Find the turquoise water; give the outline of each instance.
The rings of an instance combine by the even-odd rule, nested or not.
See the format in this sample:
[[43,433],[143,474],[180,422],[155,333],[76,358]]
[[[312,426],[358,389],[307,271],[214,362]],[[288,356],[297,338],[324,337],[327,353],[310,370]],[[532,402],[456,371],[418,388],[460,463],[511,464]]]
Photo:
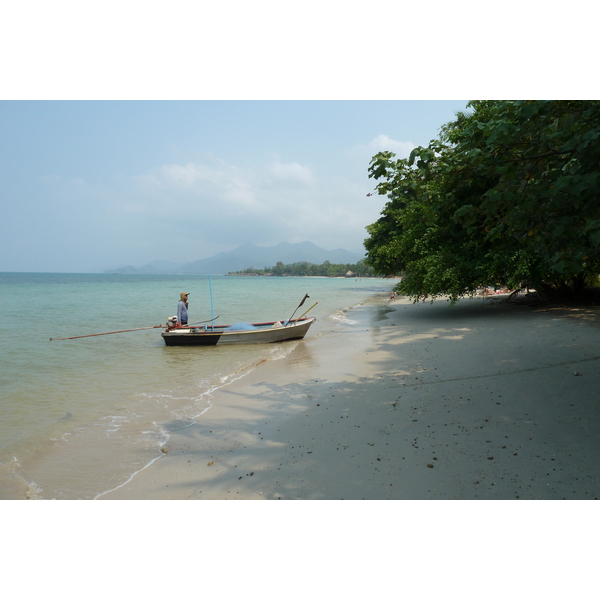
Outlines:
[[171,431],[191,426],[213,405],[211,392],[253,369],[259,362],[285,357],[303,340],[277,344],[203,348],[165,347],[160,328],[67,340],[59,338],[163,325],[168,317],[175,314],[180,292],[189,292],[189,319],[191,324],[215,317],[218,324],[282,320],[290,317],[306,293],[311,296],[295,314],[296,318],[318,301],[308,315],[318,317],[306,338],[353,325],[345,311],[366,301],[387,297],[394,282],[378,279],[226,277],[72,274],[0,274],[0,445],[0,498],[95,498],[121,485],[157,458]]

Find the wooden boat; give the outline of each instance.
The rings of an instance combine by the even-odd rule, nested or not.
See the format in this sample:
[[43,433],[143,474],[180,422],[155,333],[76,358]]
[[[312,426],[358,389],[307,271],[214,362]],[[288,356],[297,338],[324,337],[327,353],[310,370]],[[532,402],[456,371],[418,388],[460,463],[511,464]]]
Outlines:
[[310,327],[315,321],[315,316],[288,321],[279,321],[260,323],[213,326],[202,327],[184,326],[175,328],[169,327],[161,334],[167,346],[209,346],[227,344],[241,344],[272,343],[304,338]]

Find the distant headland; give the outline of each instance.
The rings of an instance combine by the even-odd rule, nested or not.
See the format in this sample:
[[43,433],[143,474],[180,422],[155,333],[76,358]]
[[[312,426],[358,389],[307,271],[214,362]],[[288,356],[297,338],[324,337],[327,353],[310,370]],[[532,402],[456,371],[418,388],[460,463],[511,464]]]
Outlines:
[[215,256],[186,263],[179,263],[157,260],[141,267],[127,266],[104,270],[104,273],[135,274],[176,274],[189,275],[226,274],[253,269],[262,270],[275,267],[280,263],[284,265],[292,265],[296,263],[303,263],[317,265],[322,265],[327,262],[337,265],[354,265],[363,260],[364,256],[342,249],[326,250],[309,241],[294,244],[286,242],[282,242],[274,246],[264,247],[249,243],[240,246],[231,251],[218,253]]
[[279,261],[275,266],[262,269],[247,268],[241,271],[230,272],[226,275],[235,276],[280,276],[327,277],[344,277],[348,278],[367,277],[375,277],[373,269],[362,260],[354,264],[346,263],[337,264],[326,261],[319,265],[303,261],[285,265]]

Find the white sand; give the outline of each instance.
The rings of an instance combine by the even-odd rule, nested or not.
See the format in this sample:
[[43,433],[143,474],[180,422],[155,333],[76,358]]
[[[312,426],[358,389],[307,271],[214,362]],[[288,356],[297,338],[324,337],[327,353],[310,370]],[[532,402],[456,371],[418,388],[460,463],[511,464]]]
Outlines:
[[102,499],[592,499],[600,496],[600,368],[600,312],[596,309],[538,309],[522,305],[507,305],[496,299],[461,300],[454,308],[444,301],[414,305],[402,299],[386,307],[365,306],[348,314],[360,324],[346,332],[306,337],[287,358],[263,364],[247,376],[214,393],[213,407],[198,419],[198,424],[173,434],[167,446],[168,453],[116,491],[104,495]]

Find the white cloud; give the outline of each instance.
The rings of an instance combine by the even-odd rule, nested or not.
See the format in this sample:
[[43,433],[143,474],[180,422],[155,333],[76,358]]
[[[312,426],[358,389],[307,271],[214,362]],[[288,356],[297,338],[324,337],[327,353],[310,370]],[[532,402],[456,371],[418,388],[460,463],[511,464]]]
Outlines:
[[279,180],[307,184],[313,183],[314,179],[310,169],[295,162],[284,164],[277,161],[270,166],[270,174],[275,178]]
[[[346,176],[314,173],[310,167],[299,163],[268,160],[250,167],[241,167],[211,158],[202,162],[181,164],[166,164],[134,176],[116,178],[99,186],[88,182],[53,178],[46,181],[53,191],[55,209],[59,209],[65,223],[72,223],[71,214],[76,211],[79,223],[85,222],[85,228],[70,231],[67,253],[76,248],[81,262],[91,265],[109,267],[127,264],[139,266],[158,259],[189,262],[232,249],[246,242],[272,246],[282,241],[298,242],[308,240],[328,249],[341,248],[359,252],[366,234],[365,226],[377,220],[381,206],[365,196],[370,188],[365,169],[357,169]],[[93,210],[93,220],[85,220],[84,207],[89,215]]]
[[411,141],[398,141],[390,138],[384,134],[380,134],[372,140],[367,146],[373,153],[384,151],[390,151],[395,153],[400,158],[407,158],[412,150],[416,147]]
[[371,158],[376,154],[383,151],[391,151],[399,158],[408,158],[412,150],[416,147],[414,143],[410,141],[401,141],[395,140],[384,134],[380,134],[366,144],[355,144],[347,153],[352,157],[363,162],[369,163]]

